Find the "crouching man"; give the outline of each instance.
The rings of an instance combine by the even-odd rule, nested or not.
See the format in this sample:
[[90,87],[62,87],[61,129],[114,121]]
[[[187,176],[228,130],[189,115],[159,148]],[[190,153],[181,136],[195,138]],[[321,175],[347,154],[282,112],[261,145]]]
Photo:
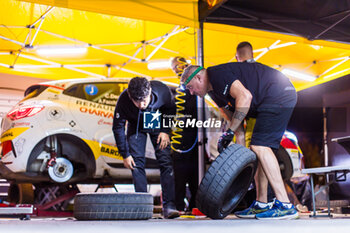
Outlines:
[[[162,189],[163,205],[163,212],[164,218],[174,218],[179,216],[179,212],[175,209],[175,192],[172,159],[170,153],[170,141],[169,137],[170,129],[163,129],[160,123],[160,128],[146,129],[144,126],[144,113],[152,114],[151,123],[162,114],[167,115],[175,115],[175,104],[169,88],[164,84],[158,81],[149,81],[145,78],[140,77],[136,77],[130,80],[128,88],[122,92],[116,105],[113,124],[113,131],[117,147],[124,160],[124,166],[132,171],[134,186],[136,192],[147,192],[147,180],[145,170],[145,155],[147,136],[148,133],[155,150],[155,154],[160,168],[160,180]],[[125,135],[125,128],[126,122],[128,122],[127,135]]]

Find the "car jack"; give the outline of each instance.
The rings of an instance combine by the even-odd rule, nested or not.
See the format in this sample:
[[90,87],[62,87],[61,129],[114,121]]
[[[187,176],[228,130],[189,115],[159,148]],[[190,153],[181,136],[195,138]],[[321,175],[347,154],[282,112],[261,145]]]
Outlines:
[[80,191],[76,190],[72,190],[60,196],[59,196],[44,204],[33,205],[31,204],[17,204],[9,203],[4,201],[0,201],[0,217],[18,218],[22,220],[30,220],[30,216],[41,217],[73,217],[73,211],[56,211],[48,210],[58,204],[62,203],[71,199]]

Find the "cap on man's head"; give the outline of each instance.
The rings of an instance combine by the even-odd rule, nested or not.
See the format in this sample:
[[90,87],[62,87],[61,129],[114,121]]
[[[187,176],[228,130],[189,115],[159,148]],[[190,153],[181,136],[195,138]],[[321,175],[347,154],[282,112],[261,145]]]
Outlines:
[[150,82],[145,78],[143,77],[133,77],[129,82],[127,90],[128,93],[130,98],[136,101],[140,101],[144,99],[150,94],[151,88]]

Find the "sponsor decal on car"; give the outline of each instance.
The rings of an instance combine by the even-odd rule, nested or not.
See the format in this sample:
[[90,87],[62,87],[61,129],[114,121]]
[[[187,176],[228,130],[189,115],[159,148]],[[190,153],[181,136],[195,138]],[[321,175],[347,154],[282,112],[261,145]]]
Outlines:
[[79,111],[80,110],[83,113],[87,113],[89,114],[98,116],[108,118],[113,118],[113,114],[111,112],[107,112],[100,110],[93,109],[85,107],[80,107]]
[[87,101],[77,100],[76,103],[77,105],[91,108],[100,109],[113,112],[115,107],[113,106],[106,105],[92,102]]
[[118,100],[112,100],[104,98],[101,99],[100,100],[99,98],[98,103],[103,104],[114,106],[116,105],[117,101]]
[[112,93],[106,93],[102,98],[97,101],[100,104],[104,104],[112,106],[115,106],[119,97],[120,96]]
[[105,144],[100,143],[95,141],[84,139],[83,139],[88,145],[93,152],[96,161],[100,156],[104,156],[112,158],[119,160],[123,160],[123,157],[119,154],[118,149],[117,147]]
[[103,96],[107,99],[111,99],[118,100],[119,97],[120,96],[112,93],[107,93]]
[[109,122],[104,120],[105,119],[101,119],[98,121],[98,125],[108,125],[112,126],[113,124],[113,122]]
[[48,88],[47,91],[49,92],[57,95],[60,94],[60,91],[55,90],[51,88]]
[[101,146],[101,151],[102,155],[107,155],[105,154],[112,155],[114,157],[120,156],[119,152],[118,154],[118,149],[116,147],[106,146]]
[[76,122],[73,120],[72,119],[69,123],[70,126],[72,127],[76,126]]
[[52,120],[56,120],[61,119],[63,115],[63,111],[61,109],[57,108],[52,108],[48,110],[48,118]]
[[48,96],[47,99],[50,100],[59,100],[59,96],[58,95],[54,95],[52,96]]
[[30,123],[28,122],[15,122],[11,124],[11,127],[15,128],[16,127],[30,126]]
[[18,127],[16,128],[12,128],[8,130],[3,133],[2,133],[1,137],[0,142],[2,142],[15,139],[17,137],[30,128],[28,127]]
[[23,151],[24,145],[26,141],[24,138],[19,138],[15,144],[14,146],[16,147],[16,152],[19,156]]
[[85,91],[87,94],[92,96],[97,94],[98,93],[98,89],[96,85],[91,84],[86,86],[85,87]]
[[100,148],[100,151],[101,155],[113,158],[120,160],[123,160],[123,158],[120,154],[117,147],[104,144],[102,144]]

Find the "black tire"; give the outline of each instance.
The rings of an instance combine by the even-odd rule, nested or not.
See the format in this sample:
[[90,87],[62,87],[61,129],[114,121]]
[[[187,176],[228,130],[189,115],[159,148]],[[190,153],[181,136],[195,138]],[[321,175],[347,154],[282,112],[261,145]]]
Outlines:
[[284,149],[281,145],[278,150],[275,154],[278,161],[282,177],[283,180],[285,181],[290,180],[293,174],[293,167],[292,162],[288,153],[285,148]]
[[222,219],[232,212],[242,199],[246,193],[254,177],[257,165],[257,159],[255,153],[248,149],[238,144],[235,144],[230,146],[221,153],[211,165],[202,180],[197,193],[196,204],[200,211],[212,219]]
[[[330,200],[330,206],[331,208],[342,207],[348,207],[350,204],[348,200]],[[315,206],[316,204],[316,208],[327,208],[328,206],[327,200],[318,200],[320,201],[316,201]]]
[[153,195],[146,193],[91,193],[89,194],[77,194],[74,201],[74,217],[78,220],[144,220],[152,218],[153,214]]
[[34,202],[34,192],[33,185],[30,183],[18,183],[20,184],[15,183],[11,183],[8,190],[8,199],[7,197],[8,202],[12,203],[21,204],[33,204]]

